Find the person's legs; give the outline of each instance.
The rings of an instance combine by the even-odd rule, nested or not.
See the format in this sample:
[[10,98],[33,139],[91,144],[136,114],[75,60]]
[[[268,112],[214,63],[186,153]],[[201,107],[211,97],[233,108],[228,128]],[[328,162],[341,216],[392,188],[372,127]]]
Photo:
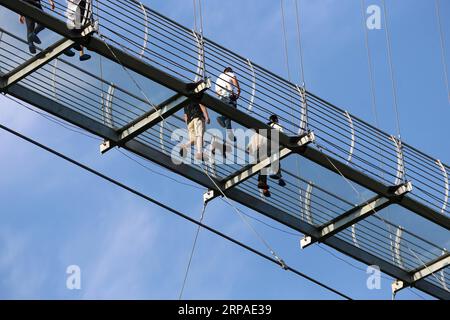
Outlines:
[[32,45],[34,41],[33,41],[35,25],[35,21],[31,19],[27,18],[24,20],[26,21],[27,35],[27,41],[29,45]]
[[35,54],[36,52],[36,48],[34,44],[34,40],[35,35],[34,33],[35,25],[35,21],[31,19],[27,18],[26,19],[27,37],[27,41],[29,46],[29,50],[31,54]]
[[190,121],[188,124],[188,128],[189,142],[185,144],[181,145],[180,150],[179,152],[181,157],[185,158],[187,154],[187,150],[188,146],[190,148],[195,142],[195,130],[193,121]]
[[[39,44],[41,44],[41,41],[37,35],[46,28],[40,24],[34,23],[33,34],[34,34],[33,38],[33,42]],[[40,3],[37,3],[33,2],[33,6],[37,7],[37,8],[43,12],[43,9]]]
[[37,24],[34,30],[34,34],[37,36],[39,33],[45,29],[45,27],[39,24]]
[[267,181],[267,177],[266,175],[261,173],[261,170],[258,174],[258,188],[261,189],[268,189]]
[[264,196],[269,197],[271,196],[269,189],[269,187],[267,184],[267,175],[262,173],[262,171],[260,171],[258,175],[258,188],[263,190],[262,191]]
[[80,56],[79,60],[80,58],[80,61],[86,61],[90,59],[91,57],[90,55],[85,53],[84,51],[84,47],[81,46],[81,50],[79,52]]
[[[217,117],[217,121],[221,127],[226,128],[227,125],[226,120],[227,118],[225,116],[221,115]],[[220,99],[221,101],[227,104],[229,104],[229,98],[227,97],[222,96]]]
[[286,186],[286,182],[284,180],[282,176],[281,169],[281,163],[279,163],[278,166],[278,170],[276,174],[278,178],[278,184],[282,187]]
[[191,122],[194,122],[195,137],[196,149],[197,150],[196,157],[199,160],[201,160],[203,156],[203,139],[204,135],[205,127],[204,121],[198,118],[196,118]]

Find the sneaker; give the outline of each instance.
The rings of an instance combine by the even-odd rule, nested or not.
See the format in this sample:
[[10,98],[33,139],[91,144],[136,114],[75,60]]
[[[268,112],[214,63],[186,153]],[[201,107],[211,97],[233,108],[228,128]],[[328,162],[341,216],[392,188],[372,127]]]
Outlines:
[[218,118],[217,116],[217,121],[219,125],[223,128],[225,128],[225,124],[222,117],[220,115]]
[[31,37],[32,41],[37,44],[41,44],[41,40],[40,39],[36,34],[32,34]]
[[84,54],[80,56],[79,60],[82,61],[86,61],[92,58],[91,57],[89,54]]
[[69,57],[73,57],[75,54],[72,50],[68,49],[67,49],[62,53],[65,55]]
[[263,195],[266,197],[270,197],[271,195],[270,191],[267,189],[263,189]]
[[286,182],[284,181],[285,180],[280,178],[278,182],[278,184],[282,187],[286,186]]
[[274,174],[269,176],[271,177],[269,178],[277,180],[281,179],[281,175],[279,174]]
[[36,48],[34,44],[30,44],[29,47],[29,52],[32,54],[36,54]]

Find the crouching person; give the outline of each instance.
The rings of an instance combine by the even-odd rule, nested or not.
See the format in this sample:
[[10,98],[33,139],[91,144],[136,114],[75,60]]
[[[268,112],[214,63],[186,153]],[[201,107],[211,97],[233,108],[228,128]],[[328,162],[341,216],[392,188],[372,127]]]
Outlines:
[[[247,152],[255,158],[258,163],[268,157],[267,150],[268,142],[267,138],[260,134],[255,132],[251,138],[248,146],[247,147]],[[269,197],[271,196],[267,182],[267,178],[266,169],[261,169],[258,174],[258,183],[257,187],[262,190],[264,196]]]

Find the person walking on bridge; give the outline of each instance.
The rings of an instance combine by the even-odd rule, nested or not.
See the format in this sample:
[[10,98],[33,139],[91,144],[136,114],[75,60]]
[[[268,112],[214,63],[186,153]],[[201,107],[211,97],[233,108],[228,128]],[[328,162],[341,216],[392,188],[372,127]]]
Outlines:
[[[216,93],[220,100],[232,107],[237,109],[237,101],[240,96],[240,86],[236,76],[233,72],[232,67],[226,67],[222,73],[221,73],[216,81],[215,88]],[[226,128],[228,132],[228,136],[230,140],[237,141],[232,131],[231,123],[231,119],[227,117],[222,115],[222,116],[217,117],[217,121],[221,127]]]
[[[67,27],[72,30],[76,32],[81,32],[83,27],[90,23],[92,15],[92,4],[91,0],[67,0],[67,9],[66,13],[67,19]],[[85,53],[83,47],[79,44],[75,44],[74,48],[79,51],[80,57],[80,61],[88,61],[91,57],[90,55]]]
[[[35,44],[41,44],[41,41],[38,35],[41,31],[45,29],[42,25],[38,24],[32,19],[27,17],[27,18],[21,15],[19,19],[20,23],[22,24],[26,23],[27,31],[27,39],[29,47],[30,54],[36,54],[36,49]],[[42,11],[43,11],[41,0],[23,0],[27,3],[37,8]],[[52,10],[55,10],[55,4],[53,0],[49,0],[49,3]]]

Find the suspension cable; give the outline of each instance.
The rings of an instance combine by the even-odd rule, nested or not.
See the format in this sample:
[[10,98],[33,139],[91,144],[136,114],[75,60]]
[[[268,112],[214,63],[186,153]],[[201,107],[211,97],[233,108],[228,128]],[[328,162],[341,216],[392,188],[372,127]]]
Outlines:
[[216,188],[225,199],[229,206],[231,206],[241,219],[249,228],[261,242],[267,249],[282,268],[286,270],[287,266],[283,259],[278,256],[275,251],[259,232],[255,228],[245,217],[237,207],[235,207],[231,201],[222,189],[215,180],[211,177],[206,169],[205,169],[203,165],[201,167],[206,176],[209,178]]
[[[366,49],[367,54],[368,70],[370,86],[371,96],[372,110],[374,118],[375,126],[379,130],[379,122],[377,106],[376,94],[374,77],[373,68],[373,64],[369,41],[368,29],[366,24],[365,5],[365,0],[361,0],[361,9],[362,25],[364,33],[364,41]],[[385,175],[383,171],[384,169],[383,153],[380,147],[381,142],[378,144],[379,150],[378,154],[379,156],[379,160],[381,168],[381,176],[383,179]]]
[[392,52],[390,35],[388,18],[387,11],[387,7],[385,1],[386,0],[382,0],[383,7],[384,13],[384,20],[386,40],[388,60],[392,88],[393,100],[394,110],[396,118],[396,122],[398,138],[401,139],[401,135],[400,120],[398,107],[397,94],[396,82],[394,72],[392,57]]
[[368,64],[368,68],[370,84],[372,103],[372,109],[376,128],[379,128],[379,124],[377,108],[375,89],[375,86],[373,70],[373,64],[372,57],[369,44],[369,38],[366,24],[365,15],[365,0],[361,0],[361,7],[363,27],[364,32],[365,44],[367,55]]
[[450,105],[450,89],[448,73],[448,68],[446,60],[446,53],[444,37],[444,32],[442,26],[440,10],[440,4],[439,0],[435,0],[436,13],[439,31],[440,38],[441,54],[442,63],[443,65],[444,79],[447,91],[448,99]]
[[304,90],[306,88],[305,75],[304,63],[303,54],[302,38],[301,34],[300,19],[299,4],[299,0],[295,0],[296,21],[297,29],[297,37],[299,50],[300,70],[301,72],[302,86]]
[[[79,167],[119,187],[144,199],[190,222],[202,227],[211,232],[267,260],[275,264],[279,265],[279,261],[221,232],[208,225],[203,224],[187,215],[134,189],[118,181],[67,156],[24,135],[1,124],[0,125],[0,129],[10,133],[21,139],[30,143]],[[287,270],[316,284],[334,293],[339,296],[348,300],[353,300],[350,297],[333,288],[328,286],[317,280],[293,268],[286,266]]]
[[[197,242],[201,226],[202,225],[198,225],[196,231],[191,251],[189,258],[187,267],[185,273],[182,286],[180,292],[179,296],[179,300],[181,300],[183,295],[184,290],[186,285],[187,279],[190,269]],[[200,219],[200,223],[203,223],[207,204],[206,201],[203,205],[203,206]]]
[[280,0],[281,13],[282,19],[282,28],[284,43],[284,49],[286,65],[287,73],[289,82],[292,82],[292,78],[291,76],[289,59],[288,48],[288,44],[286,26],[285,15],[284,4],[284,0]]
[[193,0],[193,7],[194,23],[194,29],[197,33],[198,30],[197,17],[197,3],[196,5],[197,0]]

